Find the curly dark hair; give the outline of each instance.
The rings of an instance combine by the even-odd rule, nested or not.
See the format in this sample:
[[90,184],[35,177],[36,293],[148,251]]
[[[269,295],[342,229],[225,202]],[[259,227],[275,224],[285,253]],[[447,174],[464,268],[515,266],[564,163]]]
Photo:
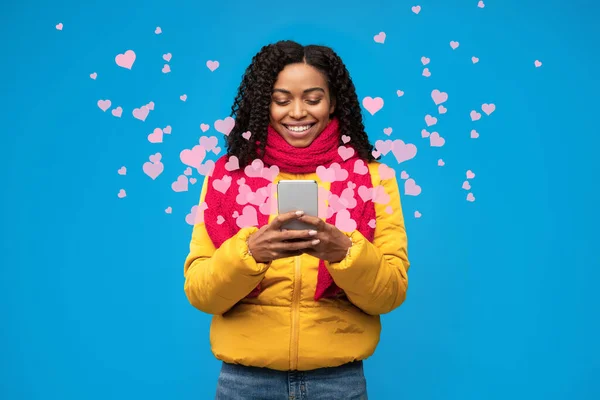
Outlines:
[[[236,155],[242,168],[264,153],[268,125],[270,121],[270,107],[272,90],[279,74],[288,64],[305,63],[314,67],[324,74],[332,97],[337,102],[333,115],[339,117],[340,145],[344,144],[340,135],[348,135],[351,139],[350,144],[355,150],[360,158],[369,162],[377,159],[372,154],[373,147],[370,143],[363,122],[360,104],[351,77],[341,58],[329,47],[317,45],[303,46],[294,41],[284,40],[263,47],[252,59],[244,74],[229,115],[235,118],[235,125],[226,140],[227,156]],[[252,132],[255,140],[249,141],[241,137],[246,130]],[[256,140],[260,143],[257,150]]]

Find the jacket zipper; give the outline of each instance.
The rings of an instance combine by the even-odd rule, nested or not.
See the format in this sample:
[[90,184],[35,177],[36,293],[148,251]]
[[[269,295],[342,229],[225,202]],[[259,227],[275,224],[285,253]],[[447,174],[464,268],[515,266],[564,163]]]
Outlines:
[[301,268],[300,256],[295,256],[294,288],[292,302],[292,323],[291,328],[290,351],[290,370],[296,370],[298,366],[299,338],[299,308],[301,285],[302,285]]

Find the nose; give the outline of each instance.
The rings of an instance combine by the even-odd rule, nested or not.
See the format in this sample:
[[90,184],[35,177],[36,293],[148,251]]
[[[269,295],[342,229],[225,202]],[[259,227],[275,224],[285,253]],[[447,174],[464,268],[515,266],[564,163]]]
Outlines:
[[298,119],[303,117],[307,115],[307,113],[305,109],[304,108],[303,102],[299,101],[301,102],[294,102],[291,108],[290,107],[289,115],[291,118]]

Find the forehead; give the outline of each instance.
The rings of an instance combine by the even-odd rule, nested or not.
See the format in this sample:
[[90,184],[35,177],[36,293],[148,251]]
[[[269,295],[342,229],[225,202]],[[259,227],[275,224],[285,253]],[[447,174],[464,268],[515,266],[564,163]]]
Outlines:
[[288,65],[280,72],[274,85],[274,88],[285,89],[292,91],[301,91],[306,88],[315,87],[320,87],[327,91],[327,82],[325,76],[317,69],[307,64],[301,63],[297,63]]

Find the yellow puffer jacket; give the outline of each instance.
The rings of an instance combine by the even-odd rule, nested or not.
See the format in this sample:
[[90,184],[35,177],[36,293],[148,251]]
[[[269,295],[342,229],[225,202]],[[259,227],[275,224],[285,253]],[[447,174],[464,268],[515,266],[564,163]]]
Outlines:
[[[354,241],[349,255],[339,263],[324,262],[336,284],[344,290],[344,295],[331,299],[314,300],[319,259],[306,254],[275,260],[269,264],[257,263],[248,253],[246,240],[258,227],[241,228],[238,233],[223,243],[219,249],[215,249],[203,223],[194,225],[189,254],[184,262],[185,292],[190,303],[199,310],[213,315],[210,333],[210,341],[213,354],[218,359],[226,362],[285,371],[290,370],[304,371],[324,367],[334,367],[351,361],[364,359],[373,354],[379,341],[381,328],[379,315],[389,312],[401,305],[405,299],[408,285],[407,239],[396,177],[381,181],[378,168],[380,163],[375,161],[368,164],[374,187],[382,184],[391,198],[387,205],[375,203],[377,217],[373,243],[369,242],[359,231],[345,234]],[[331,184],[320,180],[317,174],[292,174],[280,173],[274,183],[282,179],[313,179],[328,190]],[[261,282],[262,293],[257,298],[245,298]],[[205,178],[199,202],[204,202],[208,179]],[[269,222],[276,216],[271,214]]]

